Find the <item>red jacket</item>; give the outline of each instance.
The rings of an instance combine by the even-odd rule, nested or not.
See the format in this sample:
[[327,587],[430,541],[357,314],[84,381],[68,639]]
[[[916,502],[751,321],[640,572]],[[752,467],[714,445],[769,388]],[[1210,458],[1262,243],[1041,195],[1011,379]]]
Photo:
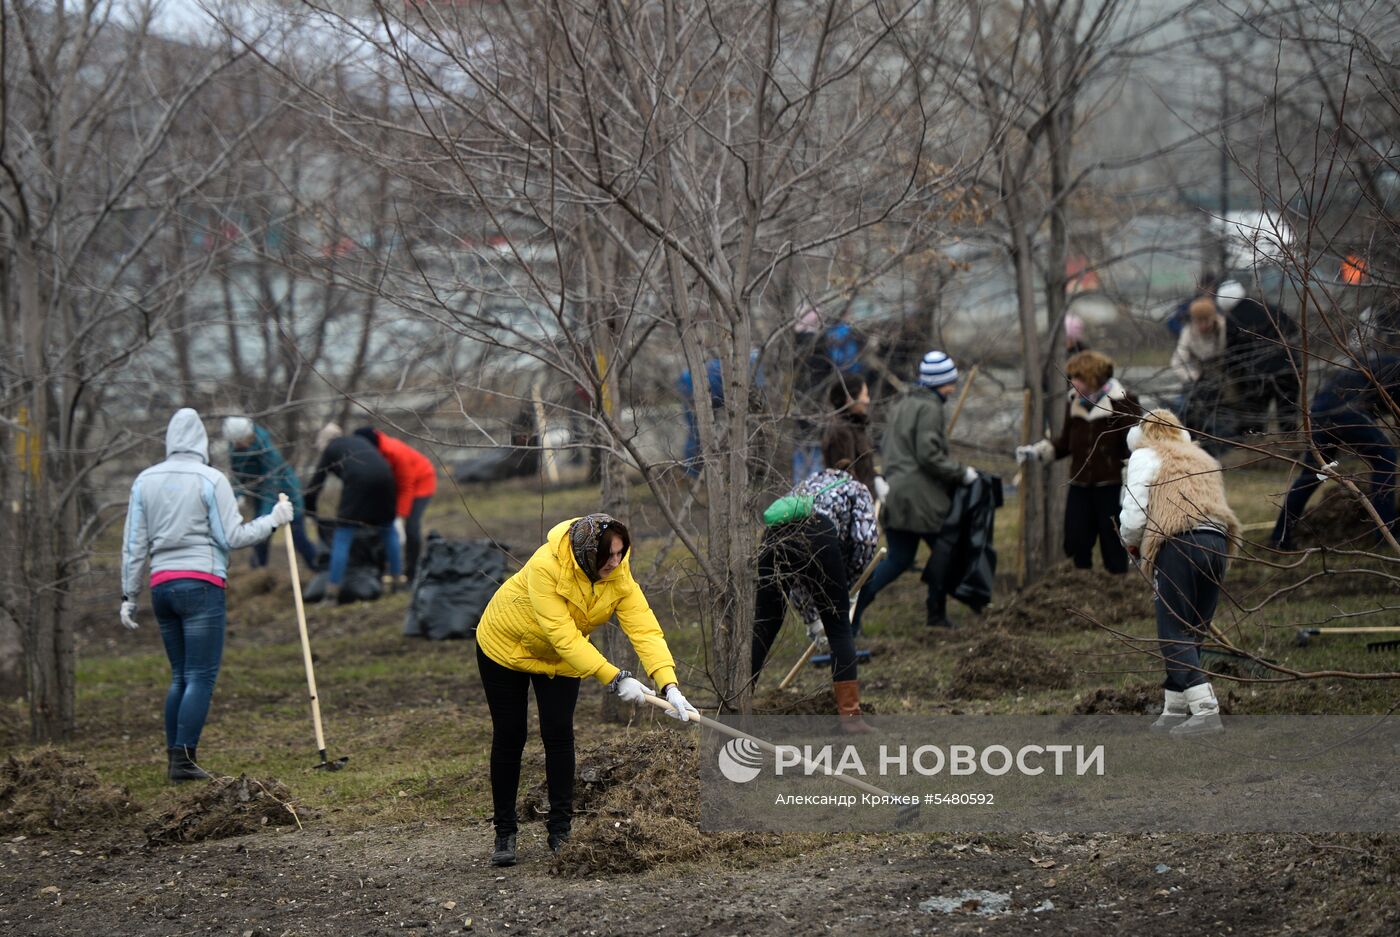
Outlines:
[[436,488],[436,473],[433,463],[429,458],[405,443],[380,432],[377,434],[379,451],[390,464],[397,486],[397,516],[406,518],[412,510],[413,500],[434,495]]

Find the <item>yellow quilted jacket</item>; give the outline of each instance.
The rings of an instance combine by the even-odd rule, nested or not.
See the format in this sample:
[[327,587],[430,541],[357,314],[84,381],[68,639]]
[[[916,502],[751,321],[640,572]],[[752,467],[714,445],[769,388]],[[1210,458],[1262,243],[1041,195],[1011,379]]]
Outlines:
[[482,652],[494,662],[515,670],[552,676],[592,677],[609,684],[619,671],[588,641],[588,636],[615,614],[622,629],[631,641],[645,670],[658,689],[676,681],[674,663],[658,621],[630,572],[630,551],[615,570],[597,583],[591,583],[574,559],[567,534],[574,518],[556,526],[522,569],[505,582],[493,596],[478,625],[476,639]]

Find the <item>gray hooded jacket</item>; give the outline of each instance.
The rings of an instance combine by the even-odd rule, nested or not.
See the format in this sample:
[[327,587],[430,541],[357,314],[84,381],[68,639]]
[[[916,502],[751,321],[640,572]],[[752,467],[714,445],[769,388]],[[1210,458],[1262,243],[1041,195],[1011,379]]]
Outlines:
[[173,415],[166,432],[166,460],[143,471],[133,484],[126,518],[122,552],[122,595],[133,602],[142,590],[148,556],[152,573],[167,571],[200,572],[227,578],[229,550],[249,546],[265,540],[274,530],[271,514],[244,523],[229,481],[221,472],[208,465],[208,437],[197,411],[185,407]]

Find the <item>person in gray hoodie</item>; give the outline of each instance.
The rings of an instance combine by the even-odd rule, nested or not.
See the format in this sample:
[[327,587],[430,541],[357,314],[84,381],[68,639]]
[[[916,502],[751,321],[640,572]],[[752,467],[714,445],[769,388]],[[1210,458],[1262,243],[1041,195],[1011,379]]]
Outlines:
[[207,433],[196,410],[184,407],[174,414],[166,431],[166,459],[138,474],[131,491],[123,536],[121,621],[129,630],[137,629],[137,604],[149,562],[152,606],[173,673],[164,708],[169,781],[178,782],[211,778],[198,764],[196,751],[220,667],[226,622],[225,592],[230,550],[259,544],[294,517],[292,502],[280,499],[271,512],[244,523],[229,479],[209,465]]

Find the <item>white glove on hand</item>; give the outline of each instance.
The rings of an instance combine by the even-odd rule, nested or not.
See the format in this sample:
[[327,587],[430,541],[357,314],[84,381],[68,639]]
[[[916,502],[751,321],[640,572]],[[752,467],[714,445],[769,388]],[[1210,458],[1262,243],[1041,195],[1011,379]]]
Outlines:
[[642,703],[646,695],[656,696],[655,692],[633,677],[627,676],[620,680],[616,689],[617,696],[625,702],[636,704]]
[[1015,460],[1018,465],[1023,463],[1037,461],[1038,457],[1038,451],[1034,445],[1020,445],[1015,448]]
[[1335,476],[1333,475],[1339,466],[1339,461],[1335,460],[1324,465],[1316,475],[1318,481],[1324,482]]
[[401,545],[406,544],[406,526],[404,518],[400,517],[395,519],[393,526]]
[[978,473],[976,469],[970,465],[965,467],[961,485],[970,485],[976,481],[978,477]]
[[139,624],[136,620],[135,615],[137,608],[136,602],[131,601],[122,601],[120,609],[120,615],[121,623],[129,630],[133,631],[138,629]]
[[677,719],[682,722],[688,722],[691,713],[699,713],[688,701],[676,685],[672,684],[665,691],[665,699],[675,708],[667,711],[667,715]]
[[874,480],[874,493],[877,500],[882,501],[887,501],[890,490],[890,486],[883,476],[877,475]]
[[294,516],[294,507],[285,494],[280,494],[277,502],[270,513],[274,530],[290,523]]
[[817,644],[819,648],[826,648],[828,645],[828,640],[823,623],[819,620],[809,623],[806,627],[809,641]]

